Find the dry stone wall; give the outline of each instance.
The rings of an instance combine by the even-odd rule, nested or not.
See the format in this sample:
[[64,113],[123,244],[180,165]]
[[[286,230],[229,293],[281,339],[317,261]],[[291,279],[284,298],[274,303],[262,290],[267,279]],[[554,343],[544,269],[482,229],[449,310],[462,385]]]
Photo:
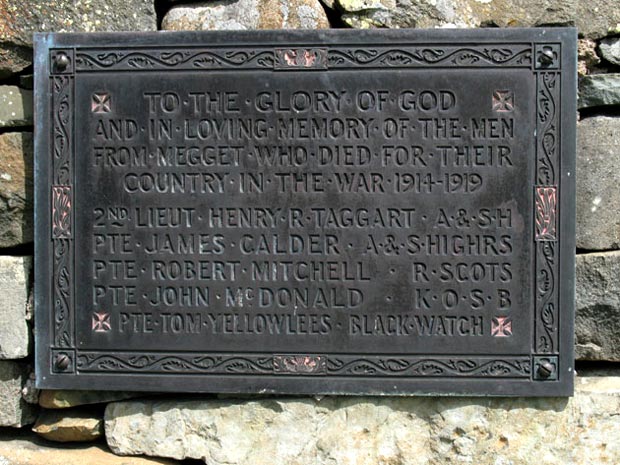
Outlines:
[[375,465],[379,464],[436,465],[470,463],[478,465],[517,464],[593,464],[614,463],[620,455],[620,442],[611,439],[620,436],[620,423],[614,416],[620,408],[619,377],[581,377],[572,399],[524,399],[396,398],[377,397],[372,398],[329,397],[317,399],[276,398],[260,400],[183,400],[130,401],[109,404],[106,410],[105,430],[108,443],[113,451],[120,454],[162,456],[180,459],[190,458],[199,459],[210,465],[333,465]]
[[[527,0],[323,0],[217,0],[196,2],[179,0],[0,0],[0,296],[0,465],[47,464],[169,464],[176,463],[300,465],[456,464],[465,463],[503,465],[540,464],[620,464],[620,236],[620,40],[620,5],[617,0],[545,0],[534,2]],[[574,399],[354,398],[243,398],[191,397],[182,394],[161,396],[127,392],[106,392],[103,385],[92,391],[36,391],[32,371],[32,311],[33,255],[32,32],[260,29],[349,27],[356,28],[391,27],[507,27],[575,24],[579,29],[579,107],[577,169],[577,243],[576,348],[578,380]]]

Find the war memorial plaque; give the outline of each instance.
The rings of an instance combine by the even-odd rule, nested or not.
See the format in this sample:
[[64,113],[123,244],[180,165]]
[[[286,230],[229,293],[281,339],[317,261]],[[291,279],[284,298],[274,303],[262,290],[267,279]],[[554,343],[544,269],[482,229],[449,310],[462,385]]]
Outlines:
[[48,388],[208,392],[518,395],[571,395],[573,387],[574,229],[576,33],[573,29],[489,29],[416,31],[289,31],[147,34],[42,34],[36,36],[36,357],[38,386]]

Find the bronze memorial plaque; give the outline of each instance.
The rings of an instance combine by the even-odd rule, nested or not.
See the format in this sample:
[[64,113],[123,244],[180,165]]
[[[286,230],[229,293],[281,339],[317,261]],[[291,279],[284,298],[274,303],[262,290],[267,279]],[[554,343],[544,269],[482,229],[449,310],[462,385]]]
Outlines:
[[575,29],[542,29],[211,32],[207,33],[43,34],[36,35],[36,358],[38,387],[47,388],[206,392],[360,394],[572,395],[573,370],[576,36]]

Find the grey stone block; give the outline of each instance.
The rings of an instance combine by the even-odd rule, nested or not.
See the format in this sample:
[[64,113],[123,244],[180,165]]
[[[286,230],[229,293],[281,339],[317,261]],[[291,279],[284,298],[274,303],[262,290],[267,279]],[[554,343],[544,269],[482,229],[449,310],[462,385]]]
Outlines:
[[329,27],[329,22],[319,0],[240,0],[233,2],[225,0],[216,0],[211,2],[203,2],[195,4],[184,4],[172,7],[163,19],[162,26],[163,30],[228,30],[273,29],[320,29]]
[[28,299],[30,275],[32,263],[31,257],[20,257],[0,256],[0,295],[2,295],[2,302],[0,306],[0,359],[15,359],[28,357],[31,338],[31,331],[28,322]]
[[606,60],[616,65],[620,65],[620,37],[610,37],[602,40],[599,47],[602,57]]
[[543,0],[539,1],[523,0],[495,0],[491,1],[471,0],[440,1],[430,0],[334,0],[336,9],[343,12],[343,20],[352,27],[362,28],[377,27],[402,28],[409,27],[423,28],[446,27],[477,27],[490,24],[502,27],[531,27],[545,25],[575,25],[584,37],[594,39],[600,38],[620,29],[620,10],[615,3],[602,0]]
[[576,344],[576,358],[583,360],[620,361],[620,251],[613,252],[578,255],[576,262],[576,320],[575,324]]
[[275,399],[223,401],[209,400],[119,402],[107,405],[105,426],[108,445],[116,453],[126,455],[142,454],[180,459],[191,458],[199,459],[210,465],[375,465],[379,464],[410,465],[469,463],[479,465],[552,465],[613,463],[620,455],[620,421],[616,418],[620,407],[620,376],[578,378],[574,398],[486,399],[403,397],[325,397],[321,399]]
[[620,74],[593,74],[580,78],[579,84],[578,107],[580,109],[594,107],[610,106],[620,104]]
[[33,94],[31,90],[23,89],[16,86],[0,86],[0,127],[29,126],[33,124]]
[[34,228],[33,223],[34,217],[33,180],[33,143],[32,132],[11,132],[0,135],[0,247],[11,247],[33,241]]
[[9,361],[0,361],[0,426],[22,427],[22,426],[33,423],[36,417],[36,407],[30,404],[26,403],[22,396],[22,390],[25,385],[32,367],[24,363]]
[[616,249],[620,248],[620,171],[617,167],[620,163],[620,118],[600,117],[592,117],[579,122],[577,129],[576,205],[576,238],[577,248],[591,251]]

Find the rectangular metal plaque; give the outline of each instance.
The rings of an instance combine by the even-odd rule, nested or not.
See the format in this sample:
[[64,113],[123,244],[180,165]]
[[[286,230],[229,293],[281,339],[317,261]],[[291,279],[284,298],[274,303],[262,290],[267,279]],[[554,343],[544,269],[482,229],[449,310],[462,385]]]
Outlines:
[[573,387],[574,197],[576,89],[576,30],[550,29],[395,31],[291,31],[141,34],[42,34],[36,36],[36,355],[38,387],[49,388],[216,392],[386,394],[571,395]]

